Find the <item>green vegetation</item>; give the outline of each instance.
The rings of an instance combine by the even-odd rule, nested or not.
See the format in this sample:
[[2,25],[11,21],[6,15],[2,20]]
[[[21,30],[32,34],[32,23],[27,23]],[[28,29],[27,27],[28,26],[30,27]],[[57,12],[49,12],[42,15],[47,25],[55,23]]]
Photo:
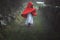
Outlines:
[[[41,31],[42,32],[42,23],[41,23],[41,19],[40,19],[41,17],[40,17],[40,11],[37,9],[37,16],[36,17],[34,17],[34,22],[35,23],[34,26],[29,29],[24,24],[25,19],[23,17],[21,17],[21,12],[22,12],[26,4],[25,2],[21,9],[17,12],[16,20],[13,21],[13,22],[12,22],[6,27],[6,29],[2,30],[5,31],[5,33],[3,32],[5,34],[6,38],[5,37],[3,37],[4,36],[3,34],[2,35],[0,34],[0,38],[3,38],[1,40],[5,40],[6,39],[6,40],[39,40],[42,39]],[[38,6],[35,3],[34,6],[35,8],[38,8]],[[41,35],[40,37],[39,35]],[[6,30],[6,31],[5,30]],[[2,35],[3,35],[3,36]]]

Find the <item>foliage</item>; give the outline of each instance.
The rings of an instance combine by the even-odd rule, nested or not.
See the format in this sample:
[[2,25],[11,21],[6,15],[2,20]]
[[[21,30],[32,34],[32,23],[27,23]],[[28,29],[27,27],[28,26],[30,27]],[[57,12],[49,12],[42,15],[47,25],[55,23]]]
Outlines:
[[[21,14],[23,10],[26,5],[26,3],[25,3],[21,6],[20,6],[19,10],[17,10],[16,14],[17,12],[16,18],[13,22],[12,20],[11,23],[10,23],[6,26],[5,30],[2,30],[6,32],[2,32],[6,35],[4,36],[3,37],[1,32],[0,36],[1,34],[0,38],[3,38],[0,40],[6,40],[4,39],[9,40],[38,40],[42,39],[41,35],[42,37],[41,33],[42,35],[42,28],[41,19],[39,18],[41,18],[39,10],[37,9],[37,15],[38,16],[34,17],[34,20],[35,24],[33,25],[34,26],[29,29],[24,25],[24,21],[26,20],[22,17],[21,18]],[[35,9],[36,8],[38,8],[37,4],[35,2],[34,4]],[[14,13],[14,12],[13,11],[13,13]],[[39,37],[39,35],[40,35],[40,36]],[[6,36],[6,37],[5,38],[5,36]],[[40,37],[41,37],[41,38],[40,39]]]

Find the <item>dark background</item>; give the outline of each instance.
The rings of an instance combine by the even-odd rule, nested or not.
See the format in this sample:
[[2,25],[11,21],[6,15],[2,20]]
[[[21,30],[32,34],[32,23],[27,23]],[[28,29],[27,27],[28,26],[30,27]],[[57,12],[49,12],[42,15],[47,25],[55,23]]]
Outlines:
[[[42,17],[43,17],[43,19],[45,19],[45,20],[43,20],[42,24],[43,23],[43,26],[42,27],[43,27],[43,32],[40,32],[37,30],[36,32],[33,32],[34,31],[20,32],[21,31],[13,32],[13,31],[5,30],[6,29],[6,25],[3,25],[0,23],[0,40],[59,40],[60,37],[60,7],[56,7],[56,6],[60,6],[60,0],[44,0],[45,4],[47,4],[47,5],[51,5],[51,6],[46,6],[46,7],[40,9],[42,13]],[[24,2],[27,2],[30,1],[30,0],[0,0],[0,14],[1,16],[0,16],[0,20],[5,20],[5,24],[7,24],[15,20],[15,17],[14,16],[15,16],[15,13],[16,11],[19,10],[19,7],[21,7]],[[43,1],[43,0],[35,0],[34,2],[36,2],[36,1]],[[9,22],[9,18],[11,18],[10,22]],[[12,35],[13,37],[9,36]],[[31,0],[32,2],[33,0]],[[11,32],[13,32],[12,34]],[[10,16],[9,15],[10,14]],[[8,18],[8,17],[10,17]]]

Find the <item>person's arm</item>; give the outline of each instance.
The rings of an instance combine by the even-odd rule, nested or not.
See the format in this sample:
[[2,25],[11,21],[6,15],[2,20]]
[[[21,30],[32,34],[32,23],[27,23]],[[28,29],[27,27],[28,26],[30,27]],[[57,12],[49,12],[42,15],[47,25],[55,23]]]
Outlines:
[[37,16],[36,9],[34,9],[33,13],[32,11],[33,16]]

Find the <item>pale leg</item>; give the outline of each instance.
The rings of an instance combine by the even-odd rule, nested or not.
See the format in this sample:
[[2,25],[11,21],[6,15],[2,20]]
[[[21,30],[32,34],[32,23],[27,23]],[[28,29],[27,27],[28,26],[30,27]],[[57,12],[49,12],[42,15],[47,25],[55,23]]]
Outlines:
[[25,24],[28,25],[28,24],[33,25],[33,18],[32,14],[28,14],[27,17]]

